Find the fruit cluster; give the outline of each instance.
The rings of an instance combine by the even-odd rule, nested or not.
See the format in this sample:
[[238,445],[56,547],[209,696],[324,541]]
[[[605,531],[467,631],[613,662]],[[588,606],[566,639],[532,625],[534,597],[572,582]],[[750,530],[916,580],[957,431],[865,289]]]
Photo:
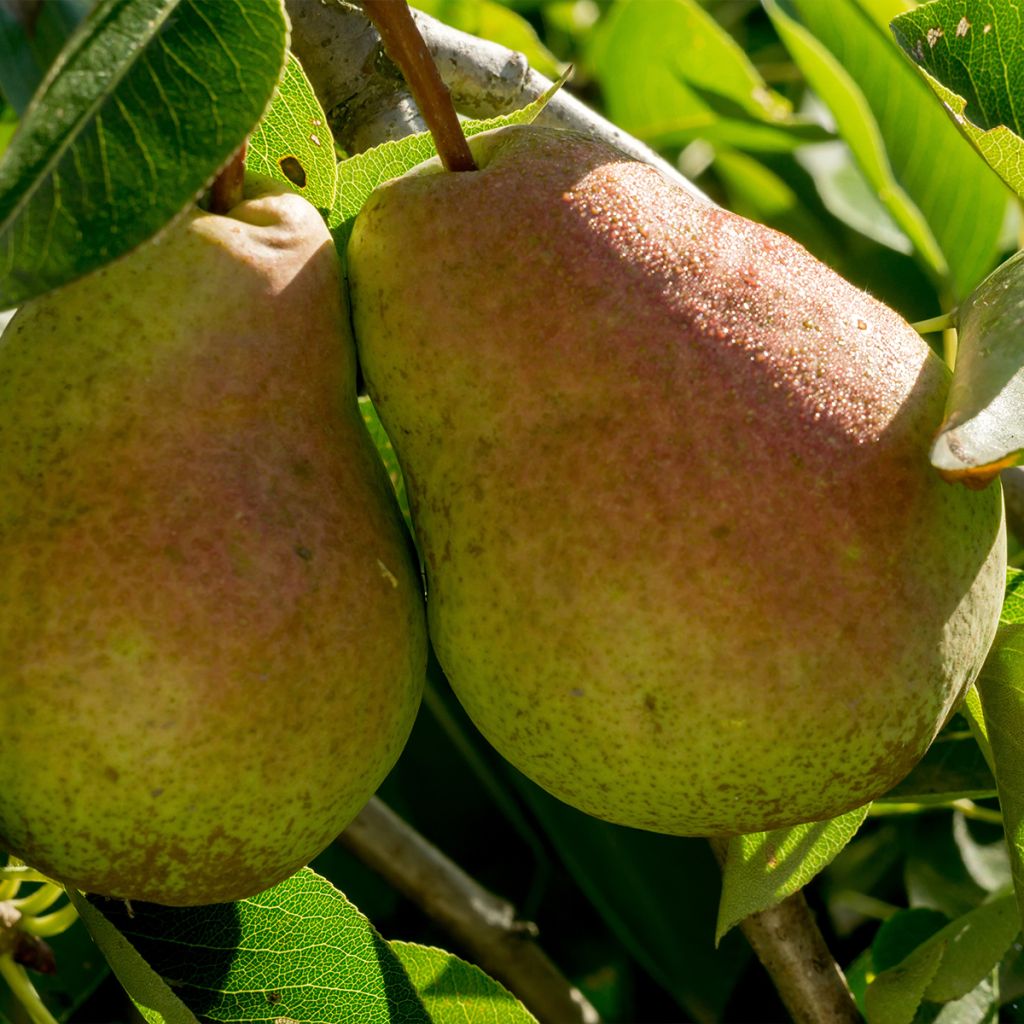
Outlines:
[[[455,693],[500,753],[556,796],[596,816],[642,828],[692,836],[749,832],[836,815],[880,795],[913,767],[977,673],[994,634],[1002,597],[1005,551],[999,488],[976,492],[943,483],[927,459],[950,379],[946,368],[898,315],[848,284],[790,239],[697,200],[650,168],[580,135],[516,126],[474,138],[475,172],[445,173],[435,161],[381,187],[360,214],[347,252],[354,340],[336,250],[317,212],[297,195],[264,187],[225,215],[194,211],[138,251],[19,310],[0,346],[0,607],[0,696],[6,712],[0,771],[0,841],[39,870],[88,891],[176,905],[233,900],[272,885],[312,858],[355,816],[399,756],[419,704],[428,632]],[[403,465],[426,586],[356,404],[356,348],[365,382]]]

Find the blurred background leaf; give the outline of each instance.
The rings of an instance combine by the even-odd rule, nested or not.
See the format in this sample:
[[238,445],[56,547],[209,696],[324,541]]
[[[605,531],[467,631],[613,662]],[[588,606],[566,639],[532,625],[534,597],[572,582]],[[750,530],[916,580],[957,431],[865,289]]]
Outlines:
[[47,71],[71,34],[86,16],[94,0],[0,0],[0,92],[16,114],[23,114]]
[[814,121],[794,116],[787,101],[768,87],[739,45],[696,0],[667,0],[654,4],[641,0],[616,0],[590,40],[589,61],[601,87],[610,117],[629,132],[658,148],[677,146],[697,138],[750,150],[791,150],[805,141],[826,139],[827,133]]
[[812,88],[829,109],[838,130],[876,194],[932,274],[958,298],[967,294],[995,264],[1008,195],[1003,185],[960,134],[869,7],[856,0],[832,0],[827,5],[811,0],[764,0],[775,25]]

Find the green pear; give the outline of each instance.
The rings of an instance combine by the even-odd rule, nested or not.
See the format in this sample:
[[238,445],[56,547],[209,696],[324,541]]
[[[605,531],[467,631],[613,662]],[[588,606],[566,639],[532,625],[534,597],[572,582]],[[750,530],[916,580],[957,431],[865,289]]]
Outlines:
[[335,247],[318,212],[302,198],[271,186],[222,217],[194,210],[159,237],[122,259],[20,309],[0,340],[0,702],[5,714],[0,760],[0,843],[18,857],[74,887],[121,898],[186,905],[238,900],[279,882],[323,849],[372,796],[404,745],[419,704],[427,654],[422,587],[389,485],[357,409],[354,353]]
[[444,174],[435,161],[379,188],[359,215],[348,247],[356,345],[369,390],[402,463],[426,570],[430,632],[440,660],[468,714],[499,752],[549,792],[592,815],[640,828],[685,835],[745,833],[834,816],[884,793],[915,764],[979,670],[996,629],[1004,582],[1005,546],[1000,492],[949,486],[929,467],[929,442],[941,419],[950,374],[909,325],[782,235],[695,199],[657,171],[581,136],[534,127],[513,127],[470,140],[479,171]]

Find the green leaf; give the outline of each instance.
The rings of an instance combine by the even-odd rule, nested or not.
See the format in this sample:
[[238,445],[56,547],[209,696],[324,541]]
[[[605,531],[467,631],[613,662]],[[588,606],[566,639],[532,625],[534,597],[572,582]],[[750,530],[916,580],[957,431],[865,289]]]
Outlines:
[[925,992],[925,997],[932,1002],[947,1002],[964,997],[984,980],[999,962],[1021,929],[1013,892],[994,898],[946,926],[927,942],[943,948],[943,957]]
[[836,218],[873,241],[904,254],[913,254],[913,245],[905,232],[901,229],[868,181],[847,145],[840,141],[804,147],[796,155],[797,162],[811,175],[823,204]]
[[956,919],[977,907],[989,894],[977,883],[965,864],[955,833],[952,814],[931,814],[905,819],[902,837],[904,850],[903,877],[909,906],[928,907],[942,911],[951,919]]
[[958,355],[942,425],[931,450],[931,463],[948,479],[976,479],[985,482],[1000,470],[1019,461],[1024,447],[1024,252],[1020,252],[990,274],[961,306],[958,315]]
[[[974,832],[966,814],[956,810],[952,815],[953,837],[965,868],[972,879],[990,895],[999,891],[1009,891],[1012,885],[1012,874],[1007,846],[1002,833],[995,841],[982,841]],[[987,833],[993,832],[992,822],[977,826],[977,830],[983,830]]]
[[923,1000],[926,989],[938,970],[943,954],[943,947],[927,945],[921,946],[902,963],[881,973],[869,984],[865,996],[865,1014],[868,1024],[912,1024],[918,1008]]
[[364,916],[324,879],[305,868],[274,888],[237,903],[188,908],[163,907],[153,904],[126,904],[88,897],[86,921],[125,988],[139,1005],[161,1015],[146,1018],[159,1024],[195,1024],[196,1020],[247,1022],[282,1020],[305,1021],[386,1021],[390,1024],[429,1024],[430,1018],[398,959]]
[[966,692],[961,709],[961,713],[967,720],[973,736],[990,772],[994,773],[994,760],[992,754],[980,696],[975,683]]
[[1024,571],[1010,567],[1007,571],[1007,582],[1003,605],[1000,618],[1002,622],[1010,624],[1024,624]]
[[[944,277],[948,272],[946,261],[926,220],[896,179],[879,125],[859,84],[846,69],[848,65],[834,55],[824,41],[797,17],[796,5],[785,0],[765,0],[765,7],[782,40],[809,83],[828,107],[837,124],[838,131],[850,148],[866,178],[900,230],[907,236],[926,264],[937,276]],[[837,0],[836,7],[845,6],[847,0]]]
[[882,970],[866,992],[868,1024],[909,1024],[922,1001],[945,1003],[968,995],[986,980],[1003,957],[1020,928],[1013,893],[1007,893],[985,903],[943,927],[920,944],[896,966]]
[[610,118],[630,133],[661,149],[677,146],[696,138],[751,150],[790,151],[800,143],[829,137],[817,124],[794,116],[787,101],[769,88],[739,45],[696,0],[668,0],[655,4],[640,0],[618,0],[593,37],[589,57],[600,84]]
[[[377,186],[436,156],[436,148],[430,132],[423,132],[395,141],[389,141],[343,161],[338,166],[337,200],[329,222],[339,252],[344,252],[356,215]],[[527,106],[508,115],[480,120],[467,120],[462,123],[463,132],[467,137],[510,124],[527,124],[532,122],[565,81],[560,78],[548,91]]]
[[980,982],[972,991],[961,998],[938,1005],[931,1003],[925,1003],[925,1010],[935,1010],[934,1016],[929,1015],[926,1019],[932,1024],[996,1024],[1000,1020],[999,1009],[1001,1001],[1000,990],[1000,970],[994,970],[991,974]]
[[7,147],[14,134],[19,122],[17,116],[12,108],[0,103],[0,155]]
[[1020,196],[1024,196],[1024,125],[1019,104],[1024,91],[1024,63],[1018,58],[1024,43],[1024,28],[1018,7],[985,0],[935,0],[894,19],[891,29],[897,41],[915,63],[956,124],[992,168]]
[[716,940],[720,940],[731,928],[746,917],[775,905],[802,888],[832,860],[854,836],[867,816],[868,810],[867,805],[828,821],[797,825],[789,828],[734,837],[729,840],[716,930]]
[[418,993],[434,1024],[537,1024],[535,1017],[506,989],[480,969],[441,949],[392,940],[389,945],[398,958]]
[[764,0],[774,25],[813,89],[830,108],[841,137],[846,141],[870,184],[900,229],[909,237],[924,264],[959,296],[967,294],[993,266],[1007,203],[1006,190],[939,107],[931,93],[890,37],[857,0]]
[[995,774],[1010,856],[1011,869],[1021,918],[1024,921],[1024,624],[1002,624],[976,684],[981,699],[995,766]]
[[283,77],[266,114],[250,138],[246,160],[247,171],[280,181],[305,198],[327,217],[334,206],[337,182],[337,164],[332,135],[326,123],[326,116],[298,60],[289,53]]
[[941,912],[931,908],[916,907],[899,911],[881,924],[870,946],[873,973],[878,974],[898,965],[923,943],[935,935],[950,923],[949,918]]
[[287,26],[280,0],[101,0],[55,64],[0,162],[0,309],[13,306],[91,271],[142,243],[196,198],[243,141],[268,105],[284,64]]

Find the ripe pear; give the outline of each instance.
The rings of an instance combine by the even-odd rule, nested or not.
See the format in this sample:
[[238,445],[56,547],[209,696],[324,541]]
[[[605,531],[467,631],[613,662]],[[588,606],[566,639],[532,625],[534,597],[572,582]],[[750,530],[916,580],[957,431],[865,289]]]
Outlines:
[[348,251],[356,341],[367,385],[400,458],[427,573],[428,620],[438,656],[468,714],[500,753],[552,794],[594,816],[645,829],[688,835],[747,833],[836,815],[882,794],[913,767],[979,670],[996,629],[1004,582],[1004,534],[1000,491],[973,492],[944,483],[928,464],[929,441],[941,420],[950,375],[911,327],[895,313],[845,281],[787,237],[695,199],[657,171],[584,137],[537,127],[512,127],[470,140],[479,170],[445,174],[435,161],[379,188],[359,215]]
[[47,874],[86,891],[176,906],[241,899],[281,881],[323,849],[370,798],[405,744],[421,695],[427,644],[422,588],[390,489],[357,408],[354,353],[335,247],[317,211],[297,195],[268,186],[223,216],[194,210],[145,247],[21,309],[0,339],[0,700],[5,715],[0,755],[0,844]]

